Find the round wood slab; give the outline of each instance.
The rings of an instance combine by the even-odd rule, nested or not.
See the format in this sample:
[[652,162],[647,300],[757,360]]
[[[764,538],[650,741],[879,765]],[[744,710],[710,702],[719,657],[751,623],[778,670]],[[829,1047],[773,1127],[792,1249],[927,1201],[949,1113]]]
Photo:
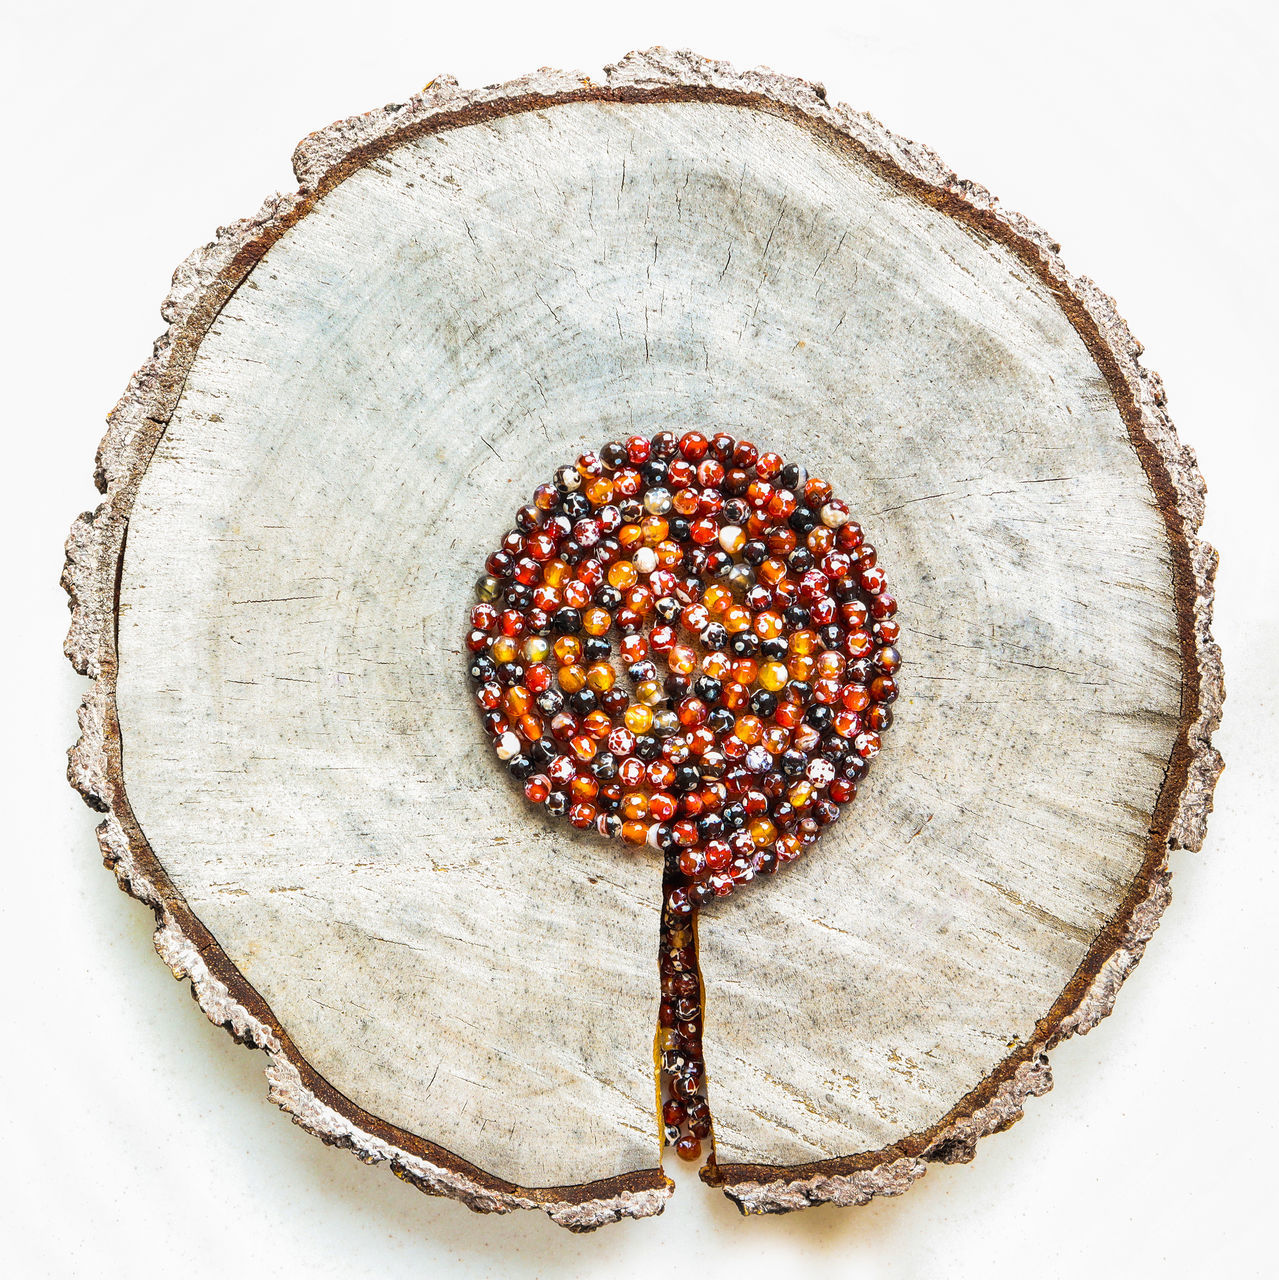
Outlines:
[[539,1207],[573,1230],[660,1212],[672,1187],[662,1171],[654,1069],[661,858],[547,821],[501,775],[472,708],[462,641],[473,582],[517,507],[554,467],[621,434],[696,427],[742,434],[818,469],[853,506],[901,598],[903,687],[894,728],[856,803],[800,862],[702,911],[698,927],[714,1155],[701,1174],[751,1212],[900,1193],[934,1160],[959,1161],[1051,1084],[1045,1050],[1106,1014],[1168,901],[1168,848],[1199,848],[1220,760],[1209,744],[1222,699],[1220,659],[1208,633],[1214,553],[1197,539],[1204,486],[1169,422],[1160,385],[1105,294],[1065,270],[1049,237],[869,117],[827,104],[821,87],[660,50],[630,56],[599,80],[553,71],[476,92],[439,80],[414,99],[313,133],[295,152],[298,192],[277,196],[182,264],[163,312],[169,327],[113,412],[98,462],[103,504],[72,529],[65,580],[73,605],[68,655],[91,678],[70,777],[103,818],[100,843],[123,886],[157,911],[157,949],[213,1020],[267,1053],[271,1096],[315,1134],[480,1210]]

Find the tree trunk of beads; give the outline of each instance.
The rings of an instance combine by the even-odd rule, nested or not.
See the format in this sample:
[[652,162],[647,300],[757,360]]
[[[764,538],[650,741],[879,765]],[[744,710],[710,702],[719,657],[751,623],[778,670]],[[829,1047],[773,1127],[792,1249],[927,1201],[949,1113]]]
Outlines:
[[[182,265],[164,312],[170,328],[117,407],[99,459],[104,504],[76,524],[68,550],[72,660],[91,677],[71,778],[100,811],[103,851],[125,887],[157,910],[157,947],[213,1020],[266,1051],[272,1095],[311,1131],[481,1210],[539,1207],[573,1230],[660,1211],[671,1188],[660,1168],[661,1131],[706,1153],[707,1103],[715,1147],[701,1175],[753,1212],[900,1193],[934,1160],[962,1160],[1049,1083],[1045,1051],[1105,1015],[1166,902],[1168,848],[1199,848],[1219,761],[1209,743],[1223,691],[1209,628],[1213,552],[1197,540],[1203,484],[1172,431],[1160,386],[1106,296],[1065,270],[1050,239],[913,145],[800,82],[660,51],[629,57],[598,83],[556,72],[469,94],[442,80],[411,101],[311,134],[294,156],[300,192],[275,198]],[[660,853],[548,818],[504,774],[523,772],[522,701],[475,710],[465,626],[478,574],[536,485],[604,442],[693,430],[748,439],[825,477],[867,530],[902,602],[900,697],[883,754],[804,858],[701,906],[695,940]],[[701,1058],[662,1036],[671,1021],[695,1023]],[[665,1099],[654,1076],[654,1034],[671,1070]]]

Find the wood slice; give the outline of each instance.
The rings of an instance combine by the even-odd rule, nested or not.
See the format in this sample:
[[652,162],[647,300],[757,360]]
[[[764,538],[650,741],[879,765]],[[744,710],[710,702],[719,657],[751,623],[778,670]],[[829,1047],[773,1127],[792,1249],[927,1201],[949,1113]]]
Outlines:
[[654,1069],[661,858],[555,826],[527,807],[484,748],[461,656],[465,612],[485,556],[534,485],[582,450],[631,431],[721,427],[818,467],[851,502],[898,587],[906,664],[892,737],[852,809],[795,865],[703,910],[699,928],[714,1155],[701,1174],[751,1212],[899,1193],[933,1160],[960,1161],[1050,1084],[1045,1051],[1105,1015],[1167,902],[1169,847],[1199,848],[1220,760],[1209,744],[1222,699],[1219,655],[1208,633],[1214,552],[1196,539],[1204,486],[1169,424],[1161,388],[1106,296],[1065,270],[1047,236],[870,118],[828,105],[821,87],[656,49],[609,68],[602,82],[555,71],[468,94],[441,80],[411,100],[312,134],[294,155],[299,191],[275,197],[182,265],[163,311],[169,328],[115,410],[98,460],[103,505],[76,523],[68,548],[72,662],[92,678],[70,776],[103,819],[101,845],[123,886],[157,910],[157,949],[215,1022],[266,1052],[272,1096],[310,1131],[480,1210],[538,1207],[574,1230],[661,1211],[672,1185],[662,1172]]

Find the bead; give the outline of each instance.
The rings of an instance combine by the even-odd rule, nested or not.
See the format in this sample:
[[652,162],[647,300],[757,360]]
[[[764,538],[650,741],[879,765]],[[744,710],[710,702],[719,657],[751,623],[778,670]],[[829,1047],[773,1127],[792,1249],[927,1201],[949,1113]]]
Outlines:
[[659,487],[648,490],[642,501],[644,509],[651,515],[656,516],[664,515],[671,510],[672,502],[670,493],[667,489]]
[[783,688],[789,678],[789,673],[785,664],[775,661],[770,661],[760,665],[757,678],[760,686],[771,692],[775,692]]

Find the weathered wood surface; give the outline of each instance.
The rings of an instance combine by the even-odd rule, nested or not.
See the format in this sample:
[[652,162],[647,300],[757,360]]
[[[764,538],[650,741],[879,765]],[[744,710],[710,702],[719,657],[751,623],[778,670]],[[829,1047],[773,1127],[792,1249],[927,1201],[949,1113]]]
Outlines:
[[1167,845],[1197,847],[1219,762],[1207,742],[1220,704],[1219,663],[1207,632],[1212,552],[1196,542],[1202,487],[1109,300],[1066,274],[1046,237],[868,118],[834,109],[803,83],[657,51],[627,59],[598,86],[559,72],[472,94],[441,82],[411,102],[313,134],[294,157],[302,190],[276,198],[180,269],[165,314],[172,328],[115,413],[100,461],[108,499],[73,531],[67,578],[77,607],[68,652],[93,676],[72,777],[106,813],[103,846],[131,891],[158,906],[161,951],[213,1017],[267,1048],[275,1095],[309,1127],[483,1209],[539,1205],[574,1228],[659,1211],[669,1190],[659,1170],[652,1065],[659,868],[653,859],[566,834],[526,809],[484,751],[459,656],[463,610],[484,552],[550,466],[622,432],[698,424],[745,434],[819,468],[853,502],[903,601],[904,694],[889,742],[855,806],[800,864],[706,912],[700,930],[718,1180],[745,1208],[771,1210],[900,1191],[933,1159],[959,1159],[1049,1083],[1044,1048],[1103,1016],[1166,900]]

